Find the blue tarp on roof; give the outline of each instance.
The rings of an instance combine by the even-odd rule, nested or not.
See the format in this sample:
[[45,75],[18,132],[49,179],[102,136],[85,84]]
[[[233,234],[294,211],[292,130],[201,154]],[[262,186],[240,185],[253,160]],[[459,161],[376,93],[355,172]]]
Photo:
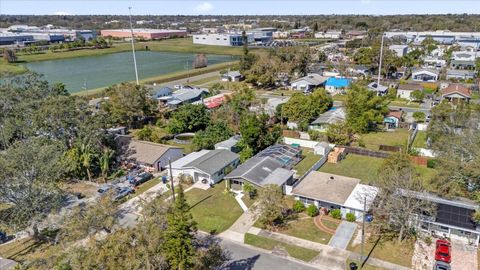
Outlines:
[[336,88],[344,88],[349,86],[350,82],[350,80],[346,78],[341,78],[329,77],[326,82],[326,86],[332,86]]

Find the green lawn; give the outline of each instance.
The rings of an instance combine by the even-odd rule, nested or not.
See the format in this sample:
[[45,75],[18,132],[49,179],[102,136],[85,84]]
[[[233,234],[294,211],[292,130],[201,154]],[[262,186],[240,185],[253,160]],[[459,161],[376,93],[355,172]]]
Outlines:
[[288,223],[288,229],[280,231],[281,233],[295,237],[324,244],[328,244],[329,240],[333,236],[317,228],[314,222],[313,218],[308,217],[310,218],[300,219]]
[[[352,154],[348,154],[345,159],[336,164],[329,163],[325,163],[318,171],[334,174],[357,178],[361,180],[362,183],[369,184],[375,184],[378,176],[378,171],[385,159],[358,155]],[[436,170],[420,166],[415,166],[421,178],[429,180],[436,174]]]
[[213,84],[221,81],[219,76],[211,76],[213,77],[208,77],[200,80],[194,81],[189,82],[189,84],[196,86],[203,86],[207,84]]
[[323,219],[322,220],[323,225],[324,225],[328,228],[333,230],[337,230],[336,229],[339,225],[340,224],[329,220]]
[[[407,267],[411,267],[411,259],[413,255],[414,247],[414,240],[406,240],[401,243],[397,243],[396,239],[385,239],[381,238],[375,246],[377,237],[369,237],[365,242],[365,251],[367,255],[371,250],[371,257],[372,257]],[[352,245],[353,240],[352,240],[347,248],[349,250],[360,254],[361,249],[361,245]],[[361,230],[356,230],[358,234]],[[353,239],[356,237],[351,237]]]
[[413,143],[413,147],[416,148],[427,148],[427,142],[426,144],[427,139],[427,135],[426,131],[418,131],[418,132]]
[[3,76],[17,75],[26,72],[27,70],[24,66],[17,64],[8,64],[2,61],[0,61],[0,78],[5,77]]
[[158,184],[161,183],[161,178],[158,177],[150,180],[140,185],[135,191],[136,192],[132,194],[132,197],[135,197],[145,192],[149,189]]
[[392,106],[408,107],[415,108],[419,108],[420,106],[421,105],[417,102],[414,102],[402,99],[395,99],[388,104]]
[[297,175],[301,176],[306,173],[308,169],[309,169],[322,157],[318,155],[314,155],[313,151],[311,150],[304,149],[302,154],[303,158],[298,164],[294,166],[294,169],[297,170]]
[[[398,146],[405,147],[408,139],[409,133],[408,129],[397,129],[392,132],[382,131],[376,132],[372,132],[365,134],[361,135],[361,140],[365,144],[365,148],[372,150],[378,151],[381,144],[383,145]],[[356,147],[360,146],[358,141],[351,144]]]
[[275,240],[265,237],[255,235],[247,233],[245,235],[244,242],[247,244],[268,250],[273,250],[275,247],[280,246],[284,248],[288,253],[292,257],[308,262],[314,258],[320,253],[317,251],[301,247],[288,244]]
[[339,101],[344,102],[346,101],[346,97],[348,96],[344,95],[336,94],[338,95],[335,95],[332,97],[334,101]]
[[191,212],[195,220],[198,224],[198,228],[202,231],[220,233],[229,228],[240,216],[243,212],[233,196],[230,194],[224,194],[225,184],[222,182],[207,190],[204,190],[195,188],[189,191],[185,194],[188,202],[191,207]]

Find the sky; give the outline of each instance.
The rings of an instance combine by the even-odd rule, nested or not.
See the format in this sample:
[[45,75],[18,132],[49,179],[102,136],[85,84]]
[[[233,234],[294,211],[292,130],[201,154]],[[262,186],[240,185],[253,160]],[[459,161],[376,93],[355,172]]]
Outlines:
[[309,15],[332,14],[358,14],[381,15],[404,14],[435,14],[458,13],[480,14],[480,3],[475,0],[405,0],[401,1],[395,0],[312,0],[308,1],[286,0],[248,0],[244,1],[228,0],[191,1],[179,0],[175,1],[161,0],[118,0],[114,1],[96,0],[86,0],[82,1],[72,0],[52,0],[48,1],[34,0],[27,1],[21,0],[0,0],[0,14],[49,15],[78,15],[109,14],[128,15],[128,6],[132,6],[132,15]]

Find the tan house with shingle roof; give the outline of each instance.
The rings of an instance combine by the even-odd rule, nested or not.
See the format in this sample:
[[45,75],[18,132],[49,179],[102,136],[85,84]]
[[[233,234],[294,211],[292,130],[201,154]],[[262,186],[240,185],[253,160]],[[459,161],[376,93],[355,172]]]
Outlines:
[[468,102],[471,98],[471,90],[465,86],[461,84],[450,84],[450,85],[442,90],[442,99],[446,99],[450,101],[457,101],[461,100],[466,101]]

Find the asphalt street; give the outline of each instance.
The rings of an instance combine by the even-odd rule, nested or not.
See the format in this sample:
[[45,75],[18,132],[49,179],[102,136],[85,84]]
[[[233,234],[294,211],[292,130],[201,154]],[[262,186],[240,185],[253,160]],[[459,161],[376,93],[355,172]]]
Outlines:
[[254,249],[245,246],[222,238],[220,245],[231,252],[232,260],[220,269],[225,270],[242,270],[246,269],[259,270],[308,270],[319,269],[317,268],[313,268],[299,262],[296,262]]

